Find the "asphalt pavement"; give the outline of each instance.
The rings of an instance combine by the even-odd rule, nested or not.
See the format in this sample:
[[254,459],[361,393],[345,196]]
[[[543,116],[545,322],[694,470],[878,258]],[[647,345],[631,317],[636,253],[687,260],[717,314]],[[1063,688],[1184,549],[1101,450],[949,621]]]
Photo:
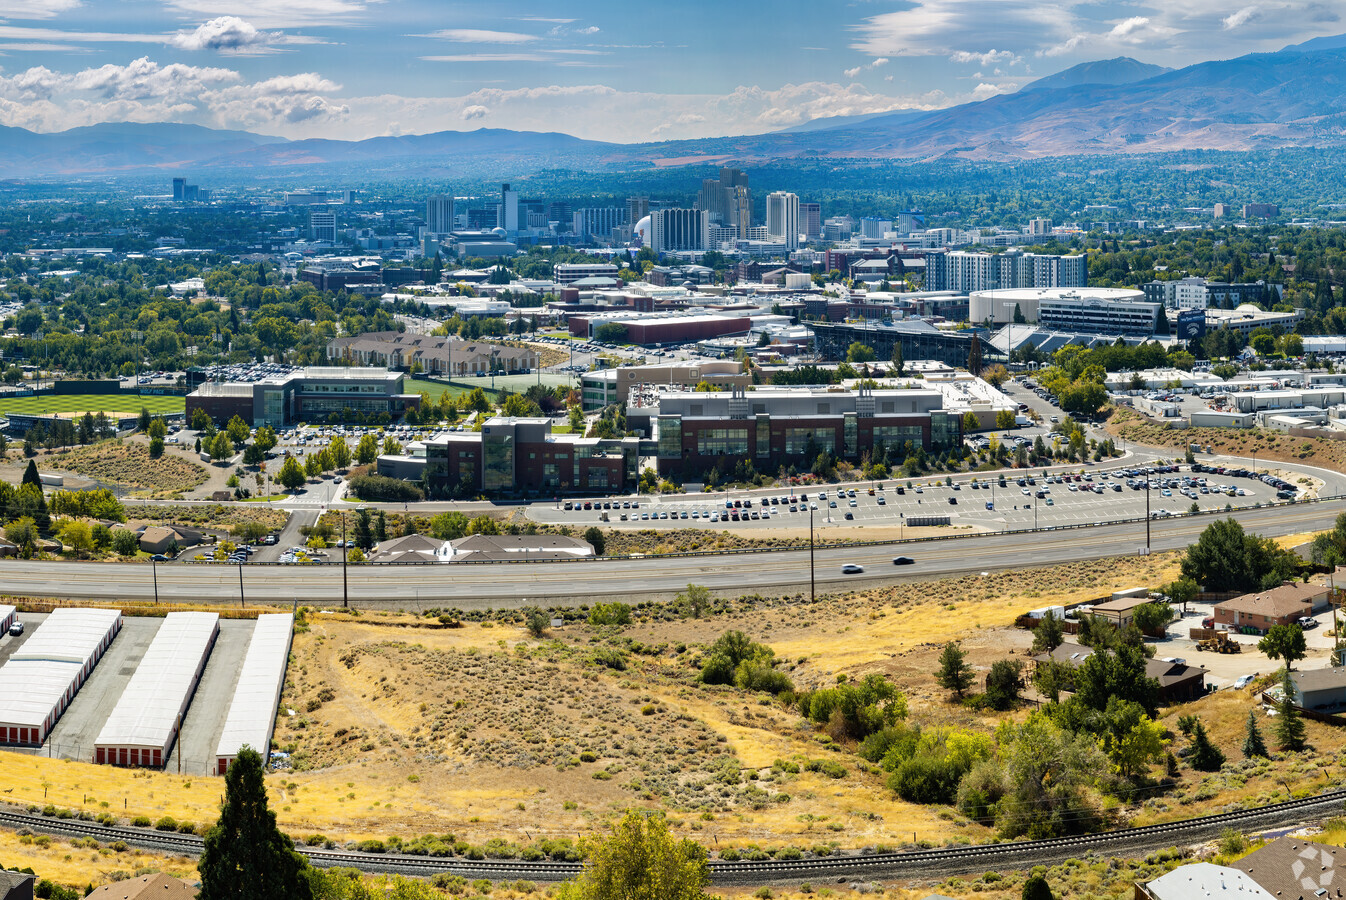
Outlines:
[[[414,609],[431,605],[470,608],[533,605],[580,605],[602,595],[662,600],[695,583],[728,595],[750,590],[809,591],[811,554],[806,550],[498,564],[364,565],[349,567],[349,594],[353,604]],[[816,553],[812,580],[818,591],[865,587],[984,571],[1008,570],[1145,552],[1147,533],[1153,550],[1178,549],[1189,545],[1214,517],[1184,517],[1138,522],[1039,532],[1010,532],[876,545],[821,548]],[[166,567],[159,572],[159,596],[168,601],[336,605],[342,601],[342,566],[221,566],[201,564]],[[8,560],[0,564],[9,590],[17,594],[74,598],[152,598],[150,567],[130,563]],[[1328,528],[1346,507],[1346,499],[1239,511],[1233,514],[1247,528],[1270,537]],[[896,554],[914,557],[915,565],[896,567],[891,561]],[[842,565],[862,565],[864,573],[842,575]]]

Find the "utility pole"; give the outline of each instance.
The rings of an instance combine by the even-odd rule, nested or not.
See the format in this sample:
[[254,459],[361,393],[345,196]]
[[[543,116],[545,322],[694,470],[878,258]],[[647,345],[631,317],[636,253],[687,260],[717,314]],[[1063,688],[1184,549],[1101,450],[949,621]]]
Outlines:
[[1145,519],[1146,523],[1146,553],[1150,553],[1151,541],[1151,524],[1150,501],[1150,477],[1148,473],[1146,475],[1146,513]]
[[242,568],[242,561],[240,560],[238,567],[238,574],[240,594],[240,609],[244,609],[245,605]]
[[159,603],[159,597],[157,583],[157,562],[152,559],[152,571],[154,582],[154,594],[156,607]]
[[344,509],[340,511],[342,530],[342,546],[343,600],[343,608],[349,608],[348,584],[347,573],[347,553],[346,526]]

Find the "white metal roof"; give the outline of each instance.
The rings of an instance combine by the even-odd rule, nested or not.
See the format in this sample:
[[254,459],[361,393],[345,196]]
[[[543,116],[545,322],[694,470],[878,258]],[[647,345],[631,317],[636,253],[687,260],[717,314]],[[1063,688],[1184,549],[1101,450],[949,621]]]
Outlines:
[[269,752],[269,743],[288,661],[293,625],[293,616],[289,614],[259,616],[247,652],[216,753],[216,757],[234,757],[243,746],[250,746],[266,759]]
[[108,609],[59,608],[54,610],[28,640],[11,655],[10,660],[45,660],[77,663],[81,666],[94,656],[100,644],[121,620],[121,611]]
[[5,621],[16,612],[16,607],[9,605],[0,605],[0,624]]
[[18,660],[8,662],[0,671],[0,725],[20,727],[41,727],[73,683],[79,672],[80,664],[64,662]]
[[94,744],[98,746],[157,748],[166,749],[178,723],[178,717],[186,708],[214,636],[218,630],[218,614],[204,612],[168,613]]

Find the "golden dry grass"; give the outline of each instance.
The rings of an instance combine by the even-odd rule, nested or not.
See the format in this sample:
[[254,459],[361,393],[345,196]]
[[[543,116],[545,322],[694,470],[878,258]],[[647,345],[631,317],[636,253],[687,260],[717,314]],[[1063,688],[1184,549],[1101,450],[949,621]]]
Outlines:
[[196,859],[173,856],[164,856],[134,848],[118,851],[106,846],[94,848],[82,842],[77,846],[67,839],[53,838],[43,839],[38,836],[23,838],[12,832],[0,831],[0,859],[8,869],[30,868],[41,878],[76,887],[92,884],[96,887],[114,880],[114,873],[121,872],[129,875],[140,869],[151,869],[189,880],[196,880]]

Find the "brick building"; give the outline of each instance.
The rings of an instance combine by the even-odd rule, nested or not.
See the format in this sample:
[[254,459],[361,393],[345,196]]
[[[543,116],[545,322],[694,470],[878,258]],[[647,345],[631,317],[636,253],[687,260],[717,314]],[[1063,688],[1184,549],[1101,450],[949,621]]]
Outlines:
[[236,414],[251,426],[281,427],[301,421],[324,422],[334,415],[341,421],[390,421],[400,418],[408,408],[419,406],[419,394],[402,394],[404,375],[385,369],[334,367],[310,367],[252,382],[206,382],[186,397],[186,415],[188,422],[196,409],[203,409],[217,424],[224,425]]
[[1263,634],[1274,625],[1294,624],[1299,618],[1311,615],[1315,610],[1326,608],[1330,591],[1325,585],[1286,583],[1272,590],[1242,595],[1214,605],[1215,626],[1236,630],[1250,629]]

